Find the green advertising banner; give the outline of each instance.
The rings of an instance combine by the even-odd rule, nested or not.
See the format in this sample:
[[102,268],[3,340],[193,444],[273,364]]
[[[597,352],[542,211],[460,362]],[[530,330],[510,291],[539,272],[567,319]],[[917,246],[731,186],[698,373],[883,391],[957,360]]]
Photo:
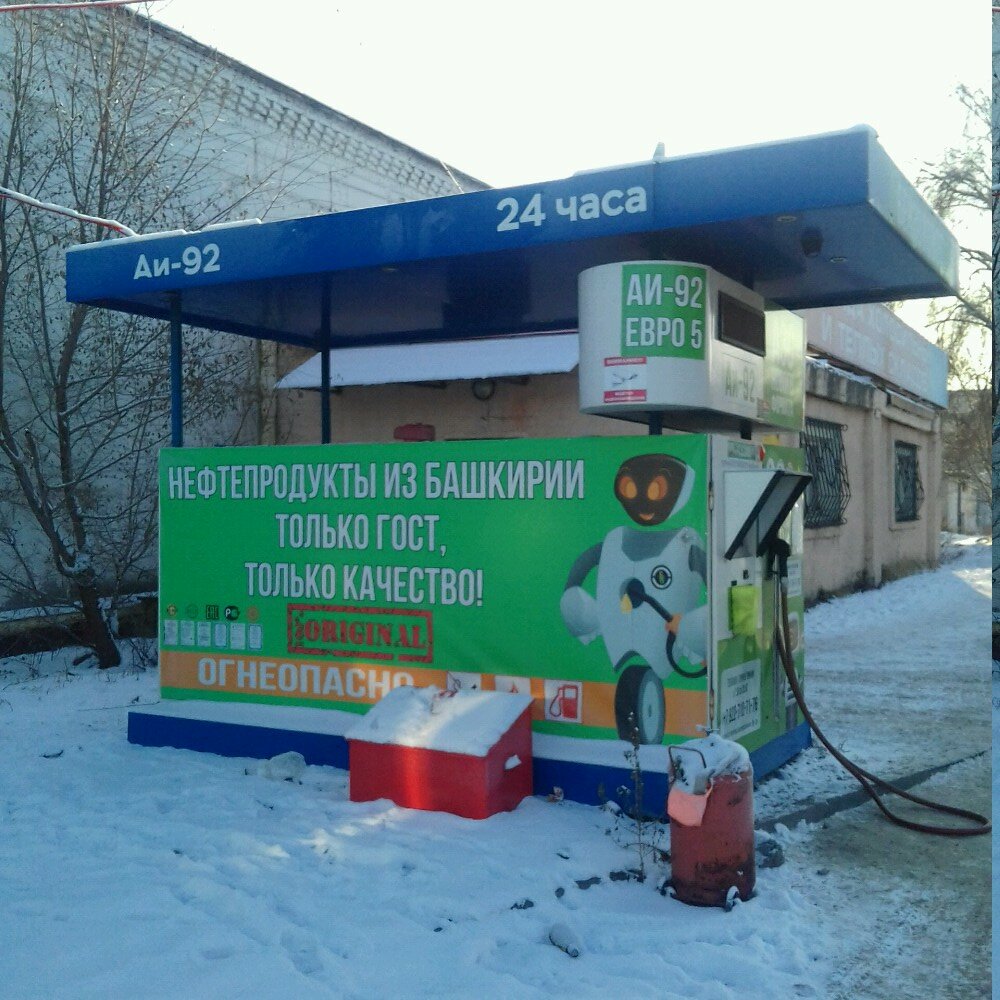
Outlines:
[[170,450],[161,453],[160,657],[162,696],[301,705],[361,711],[399,683],[531,692],[536,730],[576,736],[616,738],[631,717],[647,743],[688,739],[707,718],[705,668],[708,620],[706,599],[707,437],[706,436]]
[[804,321],[797,315],[785,310],[773,310],[767,313],[766,340],[767,352],[764,361],[763,395],[760,404],[760,416],[773,426],[800,432],[804,425],[805,390],[805,342]]

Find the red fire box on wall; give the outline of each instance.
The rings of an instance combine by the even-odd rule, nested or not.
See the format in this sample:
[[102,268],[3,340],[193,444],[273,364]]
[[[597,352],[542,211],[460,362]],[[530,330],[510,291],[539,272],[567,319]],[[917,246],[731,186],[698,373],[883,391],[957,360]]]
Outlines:
[[477,820],[514,808],[532,791],[530,696],[489,691],[453,691],[402,686],[388,693],[346,734],[349,746],[350,800],[365,801],[386,798],[404,807],[447,812]]

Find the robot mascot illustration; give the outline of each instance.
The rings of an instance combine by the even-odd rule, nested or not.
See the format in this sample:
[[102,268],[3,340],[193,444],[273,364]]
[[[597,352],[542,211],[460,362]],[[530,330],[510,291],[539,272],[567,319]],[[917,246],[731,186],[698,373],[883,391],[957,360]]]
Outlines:
[[[674,671],[689,679],[706,675],[708,612],[705,591],[707,573],[705,543],[691,527],[650,531],[682,508],[691,495],[695,472],[678,458],[660,454],[645,454],[626,459],[615,474],[614,492],[625,511],[638,527],[620,526],[609,532],[602,542],[583,552],[570,569],[560,603],[561,614],[570,633],[586,645],[600,634],[615,672],[620,674],[615,693],[615,715],[619,738],[630,740],[637,728],[641,744],[660,744],[665,730],[664,680]],[[582,586],[596,567],[596,599]]]

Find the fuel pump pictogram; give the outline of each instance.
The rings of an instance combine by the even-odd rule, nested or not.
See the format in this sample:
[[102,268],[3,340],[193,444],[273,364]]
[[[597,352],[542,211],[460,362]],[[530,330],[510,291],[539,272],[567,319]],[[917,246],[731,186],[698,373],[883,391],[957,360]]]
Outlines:
[[548,721],[579,724],[583,719],[583,707],[584,697],[583,684],[578,681],[548,678],[544,680],[543,699],[542,699],[544,718]]
[[547,714],[549,718],[570,721],[579,721],[579,686],[574,684],[561,684],[557,689],[547,708]]

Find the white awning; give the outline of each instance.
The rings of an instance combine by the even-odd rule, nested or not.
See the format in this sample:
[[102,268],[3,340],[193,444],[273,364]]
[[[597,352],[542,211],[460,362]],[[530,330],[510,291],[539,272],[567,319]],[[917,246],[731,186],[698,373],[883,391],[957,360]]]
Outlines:
[[[572,371],[579,363],[578,335],[571,333],[529,335],[462,341],[439,342],[337,349],[330,352],[330,387],[339,387],[511,377]],[[291,389],[319,389],[321,384],[321,362],[319,353],[280,379],[276,388]]]

